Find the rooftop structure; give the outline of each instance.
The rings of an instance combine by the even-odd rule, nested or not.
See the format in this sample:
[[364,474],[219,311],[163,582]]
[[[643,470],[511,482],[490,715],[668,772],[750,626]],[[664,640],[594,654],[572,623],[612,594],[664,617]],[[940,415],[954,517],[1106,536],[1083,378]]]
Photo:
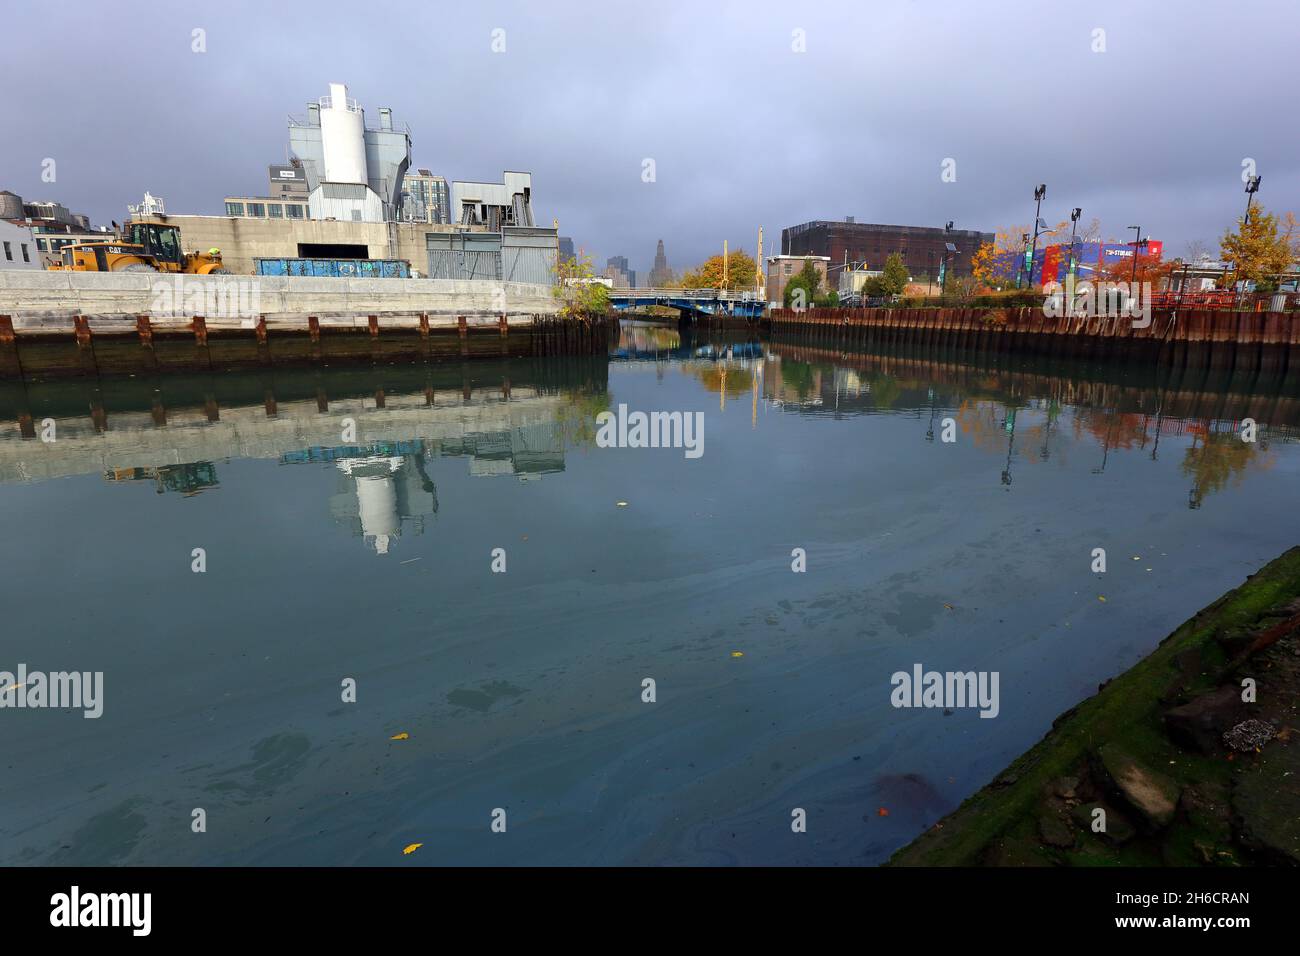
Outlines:
[[6,220],[14,224],[30,226],[39,231],[52,232],[90,232],[91,226],[88,216],[74,213],[60,203],[52,201],[24,201],[22,197],[8,190],[0,190],[0,220]]
[[165,202],[161,197],[155,197],[146,190],[142,203],[128,206],[128,211],[132,219],[141,219],[151,217],[162,217],[166,215]]
[[531,205],[531,174],[525,172],[505,171],[502,183],[454,181],[451,187],[451,207],[457,223],[464,226],[484,226],[493,231],[499,231],[504,226],[531,227],[535,225]]

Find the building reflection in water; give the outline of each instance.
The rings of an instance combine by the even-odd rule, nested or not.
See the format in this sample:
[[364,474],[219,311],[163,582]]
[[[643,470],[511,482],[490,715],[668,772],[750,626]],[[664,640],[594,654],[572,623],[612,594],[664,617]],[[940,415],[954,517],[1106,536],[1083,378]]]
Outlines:
[[[91,475],[116,484],[152,485],[157,493],[191,496],[221,488],[217,473],[259,460],[285,465],[310,465],[330,478],[321,493],[320,514],[359,538],[376,554],[398,552],[402,538],[431,531],[439,511],[436,468],[464,468],[469,478],[508,477],[530,481],[565,471],[566,449],[593,444],[596,414],[608,407],[608,358],[596,356],[575,359],[490,362],[359,370],[288,369],[262,374],[50,382],[0,382],[0,485]],[[248,494],[249,474],[223,475],[225,486]]]
[[204,490],[217,487],[219,483],[214,463],[205,461],[153,467],[130,467],[104,470],[104,480],[117,482],[128,481],[151,481],[155,483],[157,493],[176,492],[188,496],[196,495]]
[[565,435],[562,425],[553,422],[523,425],[500,431],[469,433],[449,439],[421,439],[332,448],[315,447],[281,455],[281,464],[332,463],[337,471],[338,489],[328,502],[332,520],[364,540],[377,554],[387,554],[401,535],[424,534],[428,521],[438,513],[437,489],[429,469],[433,458],[467,458],[472,477],[510,477],[527,480],[564,471]]

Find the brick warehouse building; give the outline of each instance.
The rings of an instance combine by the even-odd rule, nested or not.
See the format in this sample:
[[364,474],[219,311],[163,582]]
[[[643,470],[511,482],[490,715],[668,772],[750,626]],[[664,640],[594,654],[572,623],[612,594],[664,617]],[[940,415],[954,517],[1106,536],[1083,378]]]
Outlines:
[[832,288],[837,284],[839,271],[846,263],[865,263],[867,269],[880,270],[890,253],[899,252],[914,281],[925,282],[932,278],[937,282],[940,264],[946,251],[946,243],[950,242],[957,248],[948,265],[954,275],[969,275],[971,259],[981,243],[994,241],[994,234],[968,230],[954,230],[947,234],[942,227],[906,226],[858,223],[849,218],[844,221],[817,220],[782,229],[782,254],[796,256],[809,255],[829,257]]

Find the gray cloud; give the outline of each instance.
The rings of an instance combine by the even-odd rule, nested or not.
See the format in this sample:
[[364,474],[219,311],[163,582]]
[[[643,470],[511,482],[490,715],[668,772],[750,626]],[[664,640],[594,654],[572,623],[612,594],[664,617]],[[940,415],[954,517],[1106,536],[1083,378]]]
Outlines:
[[[621,253],[645,271],[661,236],[675,268],[692,264],[729,243],[752,251],[760,223],[771,250],[783,227],[818,217],[994,229],[1031,220],[1033,184],[1050,185],[1044,217],[1054,223],[1078,204],[1116,237],[1135,222],[1177,254],[1188,239],[1215,240],[1243,208],[1241,161],[1253,157],[1265,181],[1259,197],[1273,211],[1295,210],[1300,183],[1289,71],[1300,13],[1291,0],[1266,0],[1244,7],[1199,0],[1177,4],[902,0],[798,6],[787,3],[438,3],[379,7],[322,2],[281,7],[235,0],[208,11],[164,4],[28,6],[7,12],[5,135],[0,140],[0,185],[30,198],[53,198],[99,222],[119,220],[146,189],[165,197],[173,212],[219,213],[223,194],[265,190],[265,166],[286,156],[285,118],[341,80],[371,113],[385,105],[413,129],[415,163],[451,178],[496,178],[504,168],[533,172],[536,212],[599,258]],[[957,161],[957,182],[941,183],[940,164],[947,156]],[[207,53],[191,53],[191,29],[207,30]],[[39,180],[44,157],[58,161],[57,183]],[[506,30],[506,53],[491,53],[491,30]],[[1106,30],[1106,53],[1090,51],[1094,28]],[[657,182],[640,181],[645,157],[656,162]],[[792,52],[793,30],[805,30],[807,53]]]

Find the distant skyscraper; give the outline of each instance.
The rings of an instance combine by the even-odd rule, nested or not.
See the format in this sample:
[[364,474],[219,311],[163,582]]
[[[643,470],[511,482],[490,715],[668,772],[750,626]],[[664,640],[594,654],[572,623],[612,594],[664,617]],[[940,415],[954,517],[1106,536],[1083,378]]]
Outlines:
[[559,256],[561,260],[569,260],[575,258],[575,249],[572,237],[558,236],[559,250]]
[[605,273],[606,277],[614,280],[615,288],[636,288],[636,273],[629,268],[629,259],[624,256],[613,256],[608,259]]
[[663,240],[658,240],[654,264],[649,276],[650,287],[655,288],[663,287],[671,281],[672,275],[667,263]]

